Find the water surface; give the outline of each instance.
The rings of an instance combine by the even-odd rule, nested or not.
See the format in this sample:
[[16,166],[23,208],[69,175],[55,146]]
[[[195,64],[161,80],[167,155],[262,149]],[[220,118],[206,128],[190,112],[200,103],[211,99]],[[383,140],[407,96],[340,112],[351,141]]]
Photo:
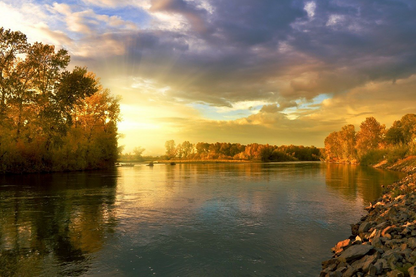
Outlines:
[[349,224],[357,221],[366,212],[362,209],[381,194],[381,185],[391,183],[399,178],[399,174],[364,167],[315,163],[273,163],[269,164],[178,164],[174,166],[158,164],[153,167],[140,165],[106,171],[10,176],[0,176],[0,276],[319,276],[321,261],[331,257],[330,248],[339,240],[347,238],[350,234]]

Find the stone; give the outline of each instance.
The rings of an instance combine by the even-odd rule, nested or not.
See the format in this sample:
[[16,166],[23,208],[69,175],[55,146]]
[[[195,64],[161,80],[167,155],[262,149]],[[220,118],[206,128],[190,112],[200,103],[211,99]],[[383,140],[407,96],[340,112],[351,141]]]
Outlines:
[[361,271],[365,273],[369,271],[369,267],[376,261],[380,254],[377,251],[376,253],[370,256],[371,255],[367,255],[351,264],[352,267],[357,271]]
[[344,272],[342,276],[345,277],[350,277],[354,275],[355,271],[353,267],[349,266],[345,272]]
[[[382,237],[386,237],[386,235],[393,231],[393,226],[386,226],[388,227],[384,228],[381,234]],[[391,240],[391,237],[390,238]]]
[[377,248],[381,248],[383,247],[383,243],[381,239],[379,238],[381,237],[376,237],[371,241],[371,245]]
[[398,270],[394,270],[392,271],[387,273],[387,276],[390,277],[404,277],[404,273]]
[[416,277],[416,266],[413,266],[409,268],[408,271],[410,277]]
[[351,244],[351,240],[350,239],[346,239],[346,240],[341,241],[336,244],[335,247],[332,248],[332,251],[336,254],[337,254],[343,251],[343,247],[344,248],[350,245]]
[[326,268],[333,264],[338,264],[339,261],[336,259],[332,259],[324,261],[320,264],[322,264],[322,268]]
[[406,259],[409,263],[414,264],[416,263],[416,261],[415,257],[411,256],[409,257],[406,258]]
[[380,237],[381,235],[381,230],[375,229],[374,229],[372,233],[371,233],[369,237],[370,239],[373,238]]
[[402,256],[400,254],[396,253],[392,253],[387,257],[387,261],[390,268],[393,268],[400,267],[399,263],[402,259]]
[[330,271],[333,271],[336,267],[337,269],[337,264],[336,265],[335,263],[330,265],[326,268]]
[[371,224],[368,222],[363,222],[359,227],[358,232],[359,234],[367,232],[371,227]]
[[407,241],[408,248],[409,246],[411,249],[415,249],[416,247],[416,238],[414,237],[410,237]]
[[382,274],[380,273],[384,270],[382,269],[386,269],[388,268],[388,264],[386,260],[384,259],[379,259],[379,261],[378,259],[374,265],[375,266],[377,270],[377,274]]
[[351,227],[351,232],[353,236],[357,236],[359,233],[358,234],[359,224],[352,224],[350,225]]
[[342,277],[343,274],[340,272],[337,271],[329,273],[329,277]]
[[388,223],[385,221],[384,221],[379,224],[375,226],[375,229],[382,230],[388,226]]
[[376,269],[375,265],[371,265],[369,266],[368,275],[371,276],[375,276],[377,273],[377,267]]
[[372,245],[353,245],[348,248],[341,254],[339,258],[344,259],[348,262],[349,261],[351,261],[360,258],[366,254],[375,247],[371,246]]
[[380,256],[378,252],[376,252],[376,253],[370,256],[366,256],[365,262],[363,264],[362,268],[364,272],[368,272],[370,267],[379,257]]

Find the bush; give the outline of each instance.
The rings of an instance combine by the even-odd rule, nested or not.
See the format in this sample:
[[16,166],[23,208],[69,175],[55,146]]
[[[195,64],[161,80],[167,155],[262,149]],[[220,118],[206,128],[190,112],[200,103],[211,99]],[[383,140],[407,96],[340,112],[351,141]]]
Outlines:
[[386,158],[387,150],[383,149],[374,149],[376,150],[371,150],[369,151],[361,157],[360,162],[363,165],[374,165],[382,161]]
[[405,145],[398,145],[388,149],[388,152],[386,156],[388,163],[391,164],[395,163],[397,160],[405,158],[407,153],[409,152],[409,146]]

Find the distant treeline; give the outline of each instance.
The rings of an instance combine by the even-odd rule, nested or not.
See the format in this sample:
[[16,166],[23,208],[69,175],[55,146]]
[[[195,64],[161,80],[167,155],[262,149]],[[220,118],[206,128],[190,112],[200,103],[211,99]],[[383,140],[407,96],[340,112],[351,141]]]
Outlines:
[[174,140],[170,140],[165,143],[166,153],[166,158],[169,159],[205,160],[257,160],[266,162],[271,161],[320,161],[320,149],[313,146],[309,147],[292,145],[286,146],[266,145],[254,143],[252,144],[244,145],[237,143],[210,143],[200,142],[192,145],[188,140],[176,145]]
[[330,162],[357,163],[372,165],[384,160],[389,163],[393,163],[400,159],[410,155],[416,155],[416,114],[407,114],[399,120],[395,121],[391,127],[387,129],[384,124],[380,124],[374,117],[368,117],[360,126],[360,130],[356,133],[354,125],[345,125],[340,131],[331,133],[325,140],[325,159]]
[[56,51],[54,46],[37,42],[29,44],[24,34],[0,28],[0,173],[15,172],[13,173],[92,169],[113,165],[117,157],[117,123],[119,119],[119,104],[117,99],[110,95],[109,91],[103,88],[93,73],[88,72],[86,68],[75,67],[72,71],[65,70],[71,60],[67,51],[62,49]]

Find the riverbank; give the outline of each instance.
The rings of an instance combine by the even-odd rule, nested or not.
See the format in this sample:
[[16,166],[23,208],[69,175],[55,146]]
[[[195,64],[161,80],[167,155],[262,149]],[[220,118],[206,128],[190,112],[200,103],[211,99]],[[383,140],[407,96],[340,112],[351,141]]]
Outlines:
[[361,218],[360,222],[351,225],[352,234],[348,239],[338,242],[332,250],[334,254],[332,258],[322,263],[322,270],[320,276],[416,276],[416,161],[416,157],[409,157],[389,166],[385,163],[376,166],[380,168],[408,172],[407,176],[399,181],[383,188],[383,196],[366,208],[368,214]]

